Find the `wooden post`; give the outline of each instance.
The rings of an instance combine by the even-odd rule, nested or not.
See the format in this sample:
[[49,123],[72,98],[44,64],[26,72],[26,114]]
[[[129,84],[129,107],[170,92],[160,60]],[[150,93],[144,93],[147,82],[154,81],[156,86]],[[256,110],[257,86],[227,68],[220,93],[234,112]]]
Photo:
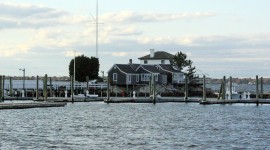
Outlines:
[[3,78],[4,77],[0,76],[0,102],[3,102],[3,94],[4,96],[3,91],[3,83],[2,85]]
[[47,101],[47,75],[46,73],[44,78],[43,82],[44,80],[43,87],[43,91],[44,101]]
[[224,75],[223,80],[223,84],[222,95],[222,99],[225,100],[226,90],[226,77]]
[[86,90],[90,91],[89,90],[89,76],[86,76],[86,84],[87,82]]
[[230,76],[229,80],[230,92],[230,98],[228,99],[232,99],[232,77]]
[[205,79],[206,81],[205,76],[204,74],[203,79],[203,101],[206,101],[206,84]]
[[2,91],[3,99],[2,99],[4,102],[4,98],[5,94],[4,96],[5,92],[5,76],[2,76],[3,80]]
[[153,88],[152,86],[153,90],[153,104],[157,103],[156,102],[156,84],[155,80],[156,76],[155,78],[154,74],[152,74],[152,78]]
[[36,79],[36,99],[39,99],[39,76],[37,76]]
[[[129,97],[128,94],[129,96],[128,88],[128,84],[126,84],[126,89],[127,97]],[[124,98],[124,95],[123,96]]]
[[152,92],[152,74],[149,78],[149,96],[151,96]]
[[222,96],[223,86],[223,82],[222,80],[220,87],[218,98],[219,100]]
[[50,76],[50,97],[52,97],[53,96],[52,91],[52,86],[53,88],[52,83],[52,78]]
[[71,75],[70,79],[71,77],[71,94],[72,104],[74,101],[74,82],[73,75]]
[[185,79],[185,97],[184,98],[186,102],[188,99],[188,76],[186,74]]
[[261,98],[263,98],[263,77],[259,78],[261,79],[260,84],[261,82]]
[[12,77],[10,77],[10,90],[9,94],[10,92],[10,97],[14,96],[13,95],[13,90]]
[[108,75],[107,84],[107,101],[111,100],[110,99],[110,90],[109,92],[110,88],[110,77]]
[[256,75],[256,99],[258,102],[259,98],[259,84],[258,75]]

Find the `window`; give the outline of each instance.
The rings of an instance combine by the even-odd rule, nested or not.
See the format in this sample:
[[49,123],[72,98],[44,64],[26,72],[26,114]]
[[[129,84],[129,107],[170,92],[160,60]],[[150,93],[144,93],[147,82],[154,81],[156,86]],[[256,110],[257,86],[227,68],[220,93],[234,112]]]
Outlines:
[[151,74],[141,74],[141,81],[149,81],[150,79]]
[[136,75],[136,82],[139,82],[139,75]]
[[147,60],[144,60],[144,64],[147,64],[148,63]]
[[128,81],[130,84],[131,80],[131,75],[128,75]]
[[113,73],[113,81],[117,81],[117,73]]
[[161,64],[165,64],[165,60],[161,60]]
[[158,74],[155,74],[157,75],[153,75],[155,76],[155,80],[158,81]]

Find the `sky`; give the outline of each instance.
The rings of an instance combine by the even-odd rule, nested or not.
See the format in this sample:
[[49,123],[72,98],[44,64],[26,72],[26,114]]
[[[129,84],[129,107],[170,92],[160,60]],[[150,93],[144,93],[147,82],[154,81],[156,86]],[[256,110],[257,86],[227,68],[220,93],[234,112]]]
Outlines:
[[[192,60],[198,74],[204,74],[212,78],[221,78],[226,75],[239,78],[260,76],[265,77],[270,77],[270,16],[270,0],[166,0],[98,0],[99,32],[98,56],[100,63],[100,71],[106,72],[115,64],[127,64],[131,58],[134,63],[140,63],[138,58],[149,54],[151,49],[158,51],[164,51],[174,54],[181,51],[187,55],[188,59]],[[23,72],[18,69],[25,68],[25,76],[45,76],[69,76],[68,67],[75,54],[90,57],[96,57],[96,28],[95,24],[96,14],[96,0],[0,0],[0,75],[13,76],[22,76]]]

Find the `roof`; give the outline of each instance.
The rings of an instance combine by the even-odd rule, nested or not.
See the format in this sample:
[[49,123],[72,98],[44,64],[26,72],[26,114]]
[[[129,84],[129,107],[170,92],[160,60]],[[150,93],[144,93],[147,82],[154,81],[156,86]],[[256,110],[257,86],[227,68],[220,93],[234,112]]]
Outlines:
[[170,59],[174,57],[175,56],[171,54],[163,51],[158,51],[154,53],[154,57],[151,58],[150,55],[150,54],[139,58],[137,59],[144,60],[148,59],[146,60],[150,59]]
[[130,65],[132,69],[137,70],[137,68],[141,65],[139,64],[135,64],[131,63]]
[[137,74],[136,70],[132,68],[130,64],[115,64],[120,70],[126,73],[131,74]]
[[141,65],[142,68],[147,71],[153,73],[158,73],[162,74],[166,73],[166,72],[160,69],[158,65],[150,65],[144,64],[146,65]]
[[178,73],[176,72],[181,73],[183,73],[181,71],[173,67],[172,65],[168,64],[159,64],[159,65],[162,69],[163,70],[170,72],[173,72]]

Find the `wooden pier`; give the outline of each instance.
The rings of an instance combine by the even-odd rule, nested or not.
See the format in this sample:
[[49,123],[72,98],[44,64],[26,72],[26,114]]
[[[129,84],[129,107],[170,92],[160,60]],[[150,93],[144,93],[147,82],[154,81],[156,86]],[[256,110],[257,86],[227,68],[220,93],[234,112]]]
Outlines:
[[111,97],[109,100],[105,99],[104,102],[107,103],[158,103],[175,102],[180,102],[185,103],[190,102],[197,103],[201,100],[196,98],[186,99],[182,97],[168,97],[156,98],[155,101],[151,98],[143,97],[131,98],[133,97]]
[[[83,97],[79,98],[80,97],[75,97],[74,96],[73,101],[71,97],[49,97],[48,96],[47,101],[52,102],[97,102],[104,101],[104,99],[102,98],[87,98]],[[43,99],[36,99],[33,101],[43,101]]]
[[237,104],[235,103],[242,104],[258,104],[256,105],[261,104],[270,104],[270,99],[261,99],[257,100],[255,99],[247,100],[241,99],[225,100],[219,100],[215,99],[217,100],[210,99],[212,100],[208,100],[204,101],[202,99],[199,103],[204,105],[217,104]]
[[36,108],[52,107],[63,107],[68,103],[62,102],[56,102],[58,103],[52,102],[32,102],[30,103],[0,103],[0,110],[3,109],[21,109]]

